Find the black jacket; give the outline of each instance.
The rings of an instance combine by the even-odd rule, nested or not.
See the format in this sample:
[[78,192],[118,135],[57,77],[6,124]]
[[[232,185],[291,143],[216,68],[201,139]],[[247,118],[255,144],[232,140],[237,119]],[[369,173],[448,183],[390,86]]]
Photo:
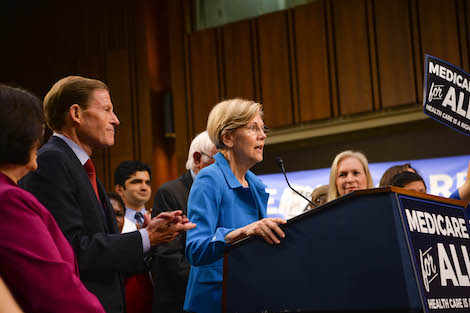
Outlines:
[[[190,265],[185,256],[185,251],[186,233],[178,235],[172,242],[153,248],[154,256],[151,270],[155,288],[155,295],[153,309],[153,313],[169,313],[184,312],[183,309],[186,287],[189,275]],[[153,217],[164,211],[182,210],[185,215],[187,215],[187,202],[191,186],[193,181],[189,170],[185,174],[175,180],[163,184],[156,193],[153,206],[152,217]]]
[[51,212],[60,228],[74,249],[78,262],[81,280],[90,292],[96,295],[108,313],[125,312],[124,286],[120,272],[142,272],[146,270],[141,237],[138,231],[122,235],[119,233],[114,212],[102,184],[97,180],[99,195],[101,203],[97,199],[86,172],[72,149],[60,138],[52,136],[49,140],[38,152],[38,169],[24,177],[20,182],[20,186],[30,192]]

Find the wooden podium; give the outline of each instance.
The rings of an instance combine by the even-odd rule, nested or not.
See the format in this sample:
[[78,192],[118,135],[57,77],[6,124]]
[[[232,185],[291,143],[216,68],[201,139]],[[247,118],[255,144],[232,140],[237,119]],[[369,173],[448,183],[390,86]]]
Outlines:
[[[270,245],[260,238],[247,238],[227,248],[224,258],[224,273],[222,311],[226,313],[285,312],[403,312],[433,312],[427,305],[435,306],[425,298],[439,291],[439,275],[435,276],[428,296],[423,288],[419,262],[416,253],[423,253],[422,240],[414,244],[410,241],[417,236],[423,236],[426,245],[426,234],[410,231],[405,210],[406,205],[409,214],[428,210],[437,210],[435,214],[447,214],[461,216],[460,223],[465,223],[468,230],[468,219],[465,212],[466,202],[427,195],[394,187],[388,187],[354,192],[289,220],[283,227],[286,237],[279,245]],[[429,247],[426,256],[432,258],[437,264],[437,257],[430,254],[438,250]],[[442,240],[460,241],[467,245],[467,238],[446,238]],[[464,258],[460,257],[461,273],[466,273]],[[460,290],[470,295],[470,287],[460,286]],[[421,221],[413,214],[415,224]],[[425,231],[425,225],[418,230]],[[436,301],[442,298],[431,298]]]

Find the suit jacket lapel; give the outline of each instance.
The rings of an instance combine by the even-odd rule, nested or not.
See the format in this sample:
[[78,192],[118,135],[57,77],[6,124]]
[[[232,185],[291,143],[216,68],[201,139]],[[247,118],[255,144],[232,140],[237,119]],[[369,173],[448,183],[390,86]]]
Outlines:
[[[73,151],[67,144],[65,141],[58,137],[52,136],[49,140],[49,142],[65,152],[72,161],[74,167],[73,170],[76,175],[76,181],[80,184],[81,188],[86,188],[87,194],[96,209],[102,213],[97,215],[101,217],[101,221],[107,231],[109,231],[109,223],[107,222],[108,218],[106,217],[105,210],[108,209],[101,205],[96,197],[93,187],[83,166],[78,158]],[[100,198],[106,201],[107,200],[107,196],[102,185],[97,178],[97,181]]]
[[187,170],[183,176],[184,182],[186,186],[188,189],[189,191],[192,185],[193,181],[190,170],[188,170],[188,172]]
[[119,233],[119,231],[115,215],[114,210],[108,198],[104,187],[101,182],[97,179],[98,188],[98,192],[101,200],[102,208],[106,220],[105,227],[106,225],[106,230],[111,233]]

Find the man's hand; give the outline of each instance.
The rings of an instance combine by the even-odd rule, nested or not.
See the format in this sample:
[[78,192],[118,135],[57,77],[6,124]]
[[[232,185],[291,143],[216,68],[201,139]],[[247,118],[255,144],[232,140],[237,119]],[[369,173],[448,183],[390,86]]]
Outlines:
[[196,227],[196,224],[190,223],[186,216],[182,215],[183,212],[179,210],[174,211],[161,213],[151,220],[146,229],[149,235],[151,246],[167,243],[173,240],[177,235],[195,227]]

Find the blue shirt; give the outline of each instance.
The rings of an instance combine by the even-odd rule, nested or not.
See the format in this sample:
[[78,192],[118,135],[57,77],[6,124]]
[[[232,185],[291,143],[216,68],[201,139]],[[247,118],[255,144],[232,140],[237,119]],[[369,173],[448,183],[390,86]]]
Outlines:
[[192,266],[187,287],[184,309],[190,312],[201,313],[214,313],[221,312],[222,281],[223,275],[223,256],[225,245],[225,236],[232,231],[266,217],[268,195],[265,191],[266,186],[250,171],[245,174],[245,178],[249,184],[249,188],[244,188],[234,175],[226,159],[220,152],[214,155],[216,162],[200,171],[192,185],[188,202],[188,217],[191,222],[196,223],[197,227],[188,231],[186,243],[186,256]]
[[146,207],[144,207],[138,211],[136,211],[127,207],[126,206],[125,217],[128,219],[135,225],[137,222],[136,218],[135,217],[136,213],[139,212],[143,215],[147,212],[145,208]]
[[[461,200],[459,193],[459,189],[457,189],[457,190],[453,192],[451,196],[448,198],[452,199]],[[468,205],[466,209],[467,215],[467,217],[470,218],[470,205],[469,206]]]

